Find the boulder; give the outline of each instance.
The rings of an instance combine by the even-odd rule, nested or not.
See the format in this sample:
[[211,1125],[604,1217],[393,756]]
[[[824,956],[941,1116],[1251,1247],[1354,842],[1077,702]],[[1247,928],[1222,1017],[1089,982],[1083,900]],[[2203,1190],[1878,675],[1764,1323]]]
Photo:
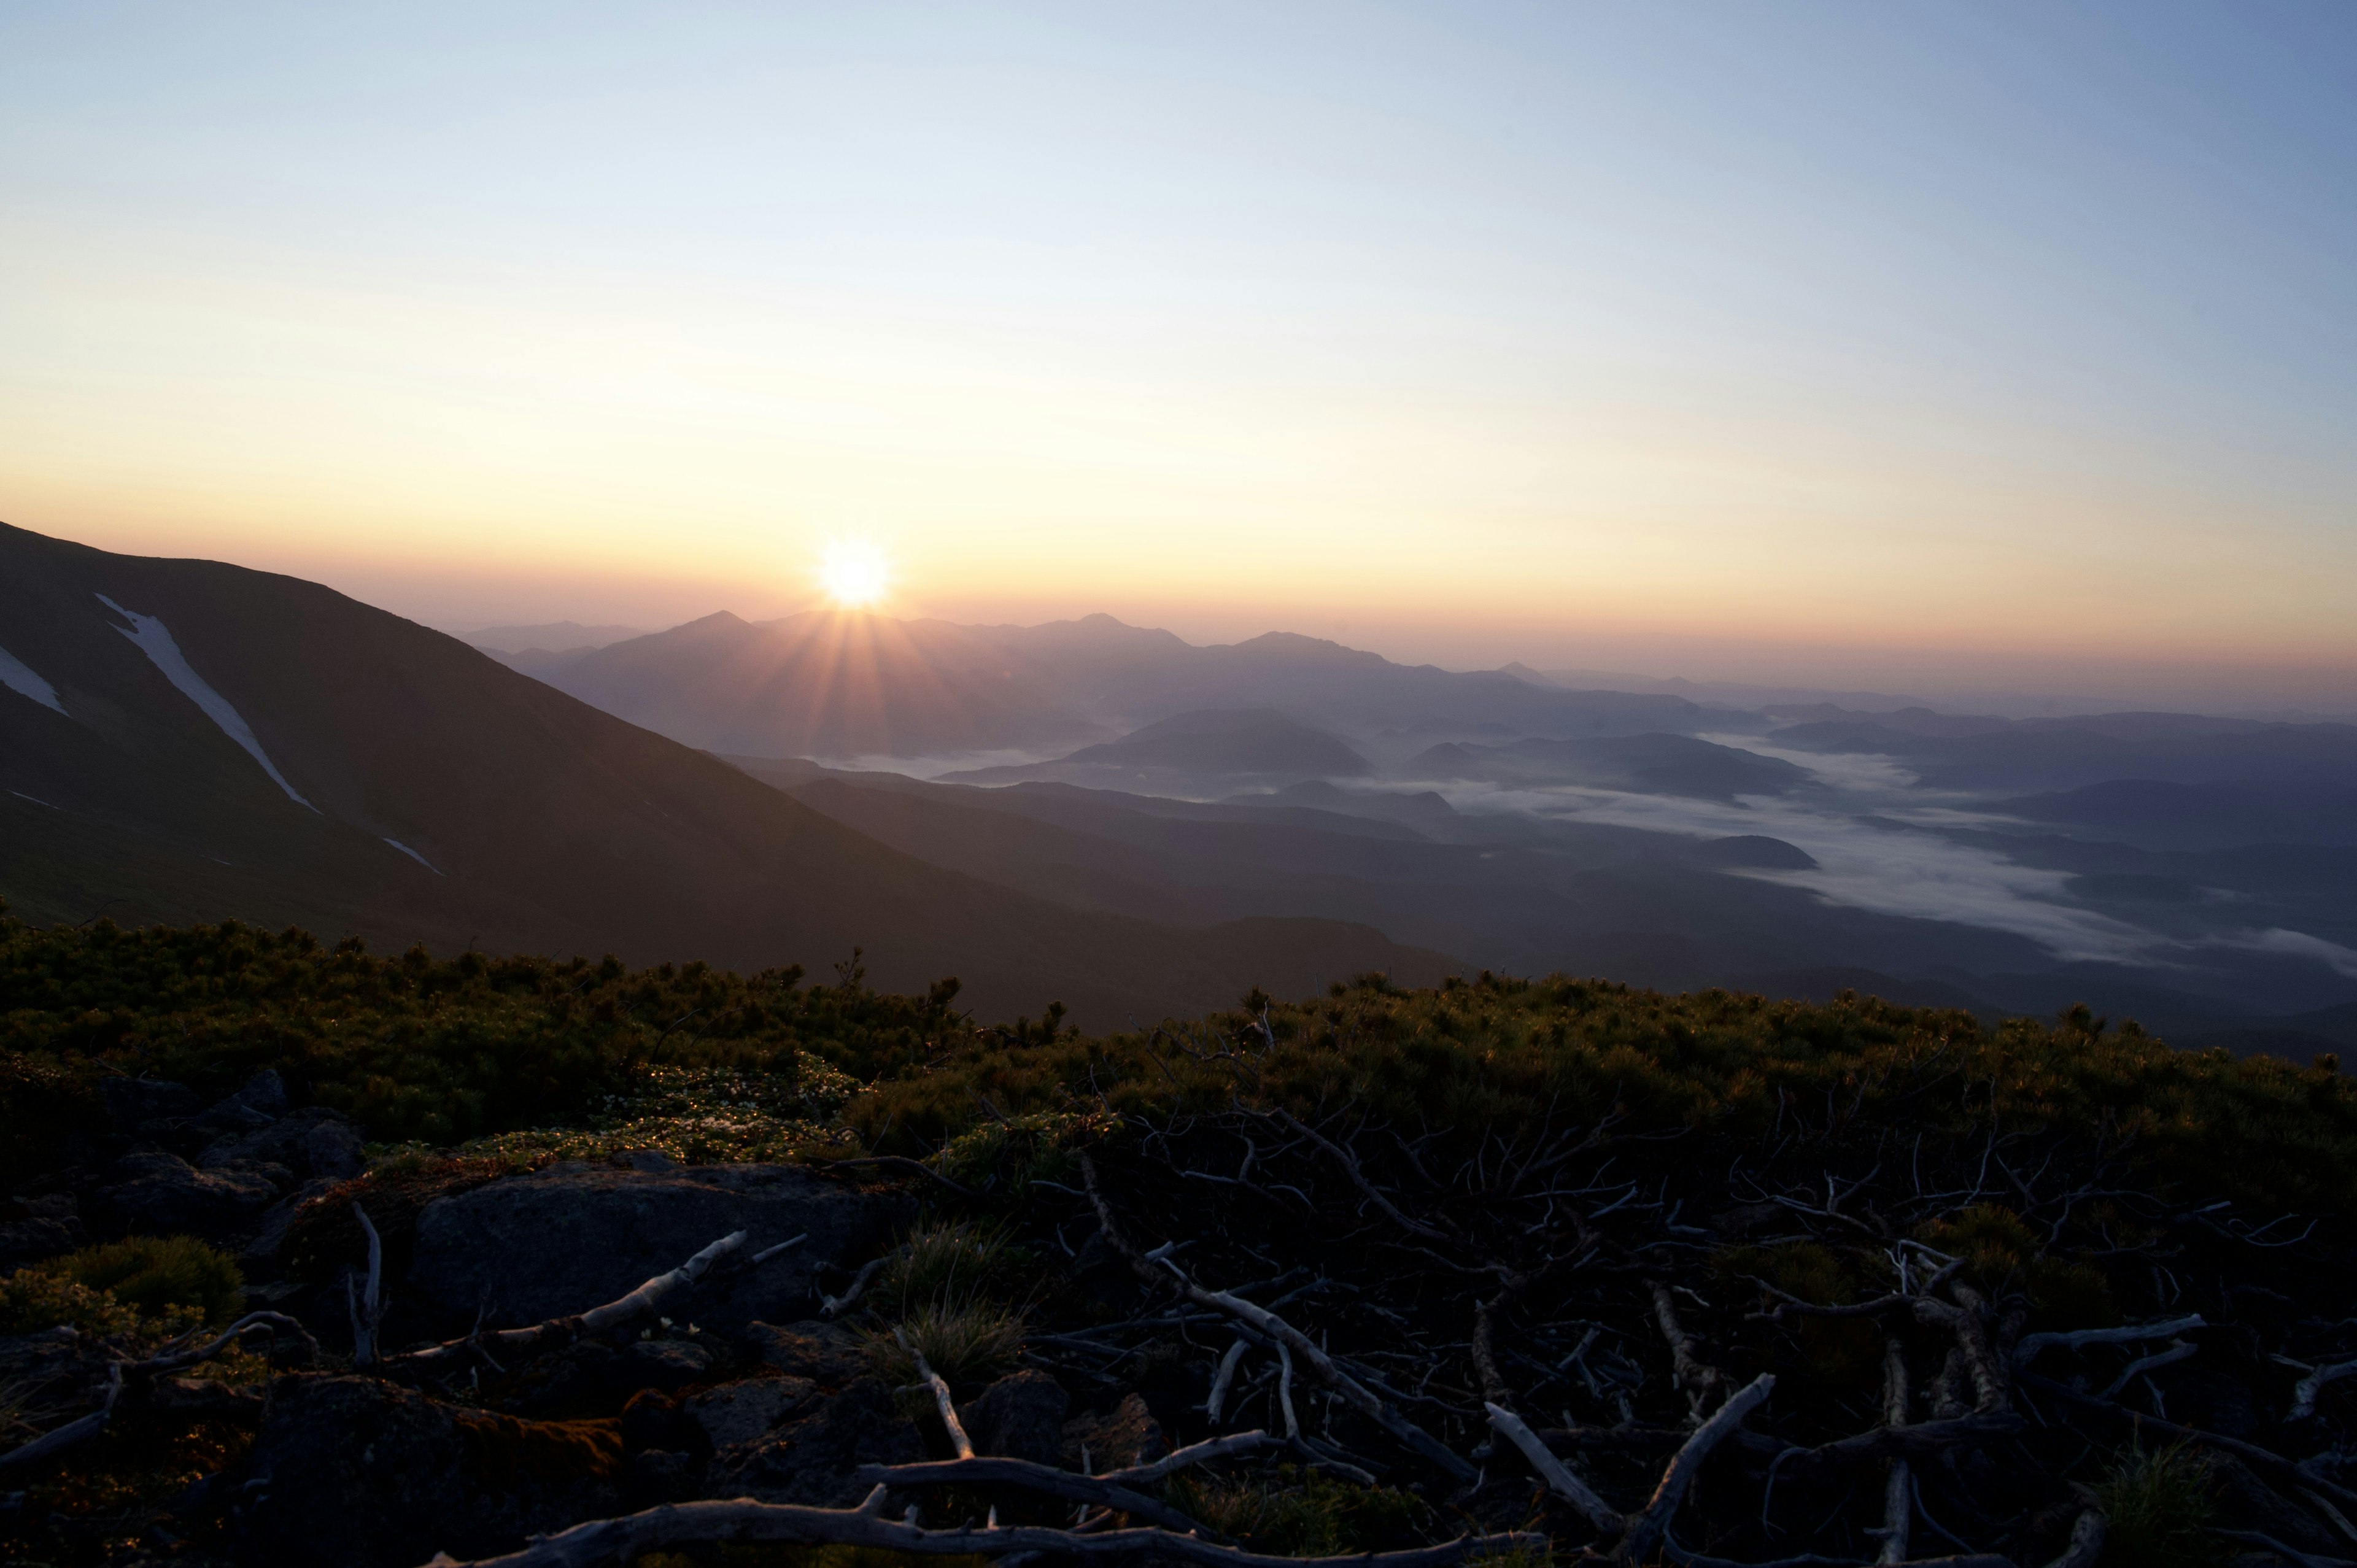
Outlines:
[[1037,1369],[1023,1369],[998,1380],[962,1412],[963,1421],[979,1455],[1019,1458],[1051,1466],[1060,1463],[1063,1429],[1070,1409],[1070,1397],[1051,1375]]
[[853,1380],[839,1394],[816,1400],[763,1439],[722,1451],[708,1471],[705,1489],[707,1495],[834,1508],[853,1506],[870,1489],[856,1479],[860,1466],[912,1464],[925,1457],[924,1444],[916,1424],[896,1408],[886,1384],[871,1377]]
[[726,1384],[685,1396],[682,1405],[685,1413],[697,1423],[714,1450],[759,1440],[813,1396],[816,1386],[807,1379],[785,1377],[760,1377]]
[[255,1073],[231,1099],[272,1120],[285,1116],[293,1107],[281,1075],[274,1069],[263,1069]]
[[239,1124],[221,1133],[206,1144],[196,1162],[200,1168],[229,1168],[243,1162],[263,1162],[282,1166],[308,1178],[339,1180],[360,1174],[366,1166],[359,1127],[347,1115],[324,1107],[307,1107],[272,1121]]
[[738,1338],[747,1356],[794,1377],[808,1379],[825,1390],[838,1390],[872,1370],[868,1344],[856,1332],[839,1323],[815,1321],[782,1326],[755,1320],[748,1324]]
[[231,1170],[199,1171],[178,1156],[157,1149],[126,1154],[113,1167],[111,1183],[93,1196],[122,1233],[163,1234],[187,1233],[215,1240],[249,1235],[258,1228],[262,1213],[279,1196],[277,1187],[259,1175]]
[[605,1415],[619,1411],[640,1391],[652,1390],[667,1394],[705,1380],[712,1369],[713,1355],[696,1344],[671,1339],[632,1341],[619,1348],[603,1341],[587,1338],[525,1366],[500,1391],[503,1407],[521,1414],[547,1418]]
[[1083,1413],[1064,1423],[1060,1455],[1066,1468],[1086,1469],[1092,1474],[1145,1464],[1166,1456],[1169,1450],[1161,1428],[1141,1396],[1134,1392],[1125,1396],[1115,1409],[1106,1413]]
[[633,1395],[624,1406],[620,1418],[620,1434],[626,1453],[635,1454],[650,1450],[698,1455],[699,1459],[710,1456],[711,1445],[705,1431],[683,1408],[679,1396],[651,1389]]
[[897,1194],[866,1194],[811,1170],[781,1165],[718,1165],[651,1172],[575,1165],[498,1180],[428,1204],[420,1214],[405,1289],[412,1297],[435,1305],[463,1332],[481,1302],[490,1303],[486,1326],[519,1326],[588,1309],[621,1296],[734,1230],[748,1231],[746,1256],[806,1232],[809,1241],[753,1269],[728,1269],[665,1304],[666,1315],[734,1335],[754,1317],[792,1318],[815,1308],[815,1270],[824,1260],[867,1255],[913,1216],[913,1202]]
[[63,1219],[38,1218],[0,1224],[0,1275],[73,1251],[84,1245],[88,1240],[78,1218],[69,1217]]
[[543,1423],[435,1402],[414,1391],[367,1378],[297,1374],[276,1380],[257,1440],[230,1496],[242,1560],[267,1565],[351,1564],[358,1568],[414,1568],[440,1551],[468,1560],[514,1550],[528,1537],[620,1510],[623,1451],[614,1422]]
[[102,1102],[116,1131],[126,1135],[137,1133],[143,1125],[153,1121],[188,1118],[197,1114],[203,1103],[194,1088],[169,1080],[121,1078],[102,1079],[100,1086]]

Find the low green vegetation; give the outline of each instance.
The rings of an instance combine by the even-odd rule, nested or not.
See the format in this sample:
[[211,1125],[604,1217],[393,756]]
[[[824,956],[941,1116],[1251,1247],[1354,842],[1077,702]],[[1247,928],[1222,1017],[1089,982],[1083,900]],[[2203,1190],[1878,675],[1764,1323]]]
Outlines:
[[209,1324],[221,1326],[237,1315],[242,1304],[242,1278],[235,1261],[215,1248],[187,1235],[168,1237],[135,1237],[83,1249],[57,1261],[48,1268],[75,1284],[111,1294],[114,1299],[153,1318],[178,1309],[193,1313]]
[[2148,1568],[2213,1568],[2234,1555],[2225,1542],[2209,1531],[2215,1517],[2214,1485],[2203,1454],[2182,1443],[2152,1449],[2134,1445],[2119,1454],[2096,1491],[2110,1524],[2103,1563]]

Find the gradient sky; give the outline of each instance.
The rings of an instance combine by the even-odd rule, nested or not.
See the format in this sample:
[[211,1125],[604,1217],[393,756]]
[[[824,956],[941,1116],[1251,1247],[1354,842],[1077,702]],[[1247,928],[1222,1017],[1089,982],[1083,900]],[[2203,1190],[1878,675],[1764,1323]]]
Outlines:
[[1125,5],[122,5],[14,3],[0,8],[0,520],[117,549],[217,556],[310,575],[437,625],[564,618],[660,625],[723,606],[758,616],[802,607],[829,540],[870,539],[895,563],[897,610],[1020,620],[1103,610],[1205,639],[1287,628],[1448,663],[1592,664],[1702,676],[2194,692],[2357,710],[2357,7],[2343,4]]

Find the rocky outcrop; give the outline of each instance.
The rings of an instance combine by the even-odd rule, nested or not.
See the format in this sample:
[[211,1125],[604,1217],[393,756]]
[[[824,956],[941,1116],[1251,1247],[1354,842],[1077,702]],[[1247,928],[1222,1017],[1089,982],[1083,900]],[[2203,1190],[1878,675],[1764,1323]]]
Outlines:
[[824,1390],[838,1390],[872,1370],[868,1343],[855,1331],[843,1324],[815,1320],[788,1325],[775,1325],[757,1320],[748,1324],[738,1337],[746,1356],[793,1377],[808,1379]]
[[860,1466],[915,1463],[926,1455],[918,1426],[894,1406],[889,1391],[879,1380],[866,1378],[853,1381],[834,1397],[820,1401],[760,1440],[722,1451],[713,1462],[704,1487],[706,1495],[827,1507],[846,1507],[857,1503],[869,1488],[856,1479]]
[[350,1564],[357,1568],[413,1568],[440,1551],[468,1559],[516,1549],[527,1536],[618,1511],[622,1500],[622,1448],[616,1422],[538,1423],[434,1402],[418,1391],[365,1378],[296,1374],[276,1380],[259,1437],[230,1497],[244,1559],[267,1565]]
[[788,1319],[807,1316],[816,1306],[816,1270],[823,1262],[869,1255],[914,1212],[904,1195],[866,1193],[800,1167],[768,1165],[708,1166],[651,1171],[597,1168],[573,1161],[538,1173],[502,1179],[432,1203],[421,1212],[404,1291],[464,1326],[489,1302],[488,1326],[516,1326],[578,1312],[617,1298],[734,1230],[747,1230],[746,1256],[804,1233],[808,1241],[749,1271],[721,1273],[701,1285],[676,1308],[703,1327],[734,1335],[754,1318]]
[[1060,1454],[1066,1467],[1093,1474],[1148,1463],[1166,1455],[1170,1451],[1161,1427],[1139,1393],[1128,1393],[1110,1412],[1079,1414],[1064,1423]]
[[256,1230],[263,1212],[278,1197],[280,1187],[266,1177],[248,1170],[198,1170],[179,1156],[157,1148],[129,1153],[115,1164],[109,1185],[100,1188],[93,1198],[119,1233],[196,1235],[214,1241],[241,1238]]
[[682,1402],[682,1410],[699,1427],[710,1447],[716,1450],[760,1440],[791,1414],[806,1406],[815,1394],[815,1385],[806,1379],[785,1377],[756,1377],[691,1393]]
[[1036,1369],[1023,1369],[996,1381],[963,1412],[963,1423],[978,1454],[1019,1458],[1050,1466],[1060,1458],[1062,1432],[1070,1408],[1070,1397],[1051,1375]]

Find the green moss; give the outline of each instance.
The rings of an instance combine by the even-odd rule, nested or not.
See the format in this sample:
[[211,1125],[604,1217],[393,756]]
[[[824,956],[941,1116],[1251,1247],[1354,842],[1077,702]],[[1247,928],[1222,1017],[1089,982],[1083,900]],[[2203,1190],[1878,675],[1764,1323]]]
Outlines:
[[160,1316],[176,1308],[193,1313],[207,1323],[220,1326],[237,1315],[242,1305],[243,1279],[234,1259],[193,1237],[133,1237],[81,1250],[49,1265],[59,1275],[92,1290],[102,1291],[149,1317]]

